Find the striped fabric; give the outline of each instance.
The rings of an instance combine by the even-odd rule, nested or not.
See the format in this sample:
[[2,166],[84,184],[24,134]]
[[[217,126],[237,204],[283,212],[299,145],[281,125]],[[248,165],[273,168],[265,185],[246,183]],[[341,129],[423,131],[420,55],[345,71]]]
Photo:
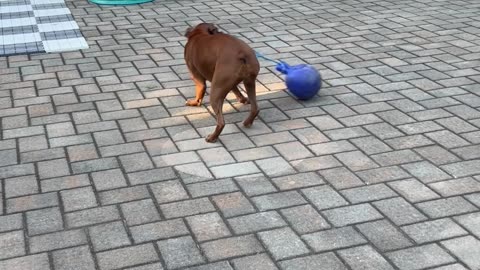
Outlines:
[[70,11],[63,0],[0,0],[0,55],[4,56],[9,55],[42,52],[57,52],[77,50],[88,48],[88,44],[82,35]]

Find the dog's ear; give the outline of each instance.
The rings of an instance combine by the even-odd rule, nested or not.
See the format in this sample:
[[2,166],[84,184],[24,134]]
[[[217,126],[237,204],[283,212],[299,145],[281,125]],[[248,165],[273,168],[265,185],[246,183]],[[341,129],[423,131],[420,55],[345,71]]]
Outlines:
[[193,29],[193,27],[188,27],[186,30],[185,34],[183,35],[186,37],[188,37],[192,31]]
[[213,24],[209,24],[208,27],[208,33],[214,35],[212,34],[216,34],[219,33],[218,28]]

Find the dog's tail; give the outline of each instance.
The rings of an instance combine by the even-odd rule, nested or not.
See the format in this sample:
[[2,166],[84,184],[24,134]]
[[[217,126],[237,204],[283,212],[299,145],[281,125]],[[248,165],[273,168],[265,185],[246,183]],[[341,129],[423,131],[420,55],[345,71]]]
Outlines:
[[240,53],[239,57],[239,61],[242,63],[244,74],[247,77],[255,77],[258,75],[260,68],[258,60],[256,57],[254,51],[247,53],[244,52]]

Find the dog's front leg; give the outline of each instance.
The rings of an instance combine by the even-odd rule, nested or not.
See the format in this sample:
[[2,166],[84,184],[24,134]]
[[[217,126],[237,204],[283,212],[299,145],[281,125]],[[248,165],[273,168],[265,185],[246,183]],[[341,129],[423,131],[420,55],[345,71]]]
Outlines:
[[235,86],[232,90],[233,93],[235,94],[237,101],[243,104],[248,104],[249,102],[249,100],[244,96],[243,95],[238,87],[239,86]]
[[189,106],[201,106],[202,102],[203,99],[206,92],[206,81],[203,79],[199,79],[192,76],[192,78],[195,83],[195,91],[196,95],[195,99],[193,99],[187,100],[186,105]]

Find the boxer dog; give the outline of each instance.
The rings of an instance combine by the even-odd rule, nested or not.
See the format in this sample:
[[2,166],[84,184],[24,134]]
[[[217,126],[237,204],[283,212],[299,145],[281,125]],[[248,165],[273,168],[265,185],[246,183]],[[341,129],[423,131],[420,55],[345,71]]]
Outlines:
[[[219,32],[217,27],[210,23],[201,23],[194,27],[191,27],[186,30],[185,36],[188,40],[185,47],[184,54],[185,60],[195,86],[196,97],[186,102],[186,106],[201,106],[206,90],[206,81],[211,82],[210,99],[210,103],[215,114],[217,123],[214,132],[207,136],[206,142],[215,142],[222,131],[225,125],[222,109],[224,100],[230,91],[234,93],[238,101],[244,104],[251,103],[251,110],[249,115],[243,123],[244,127],[250,127],[259,112],[256,97],[255,83],[259,72],[260,67],[254,51],[243,41],[230,35]],[[247,93],[248,99],[243,96],[238,87],[242,81]]]

